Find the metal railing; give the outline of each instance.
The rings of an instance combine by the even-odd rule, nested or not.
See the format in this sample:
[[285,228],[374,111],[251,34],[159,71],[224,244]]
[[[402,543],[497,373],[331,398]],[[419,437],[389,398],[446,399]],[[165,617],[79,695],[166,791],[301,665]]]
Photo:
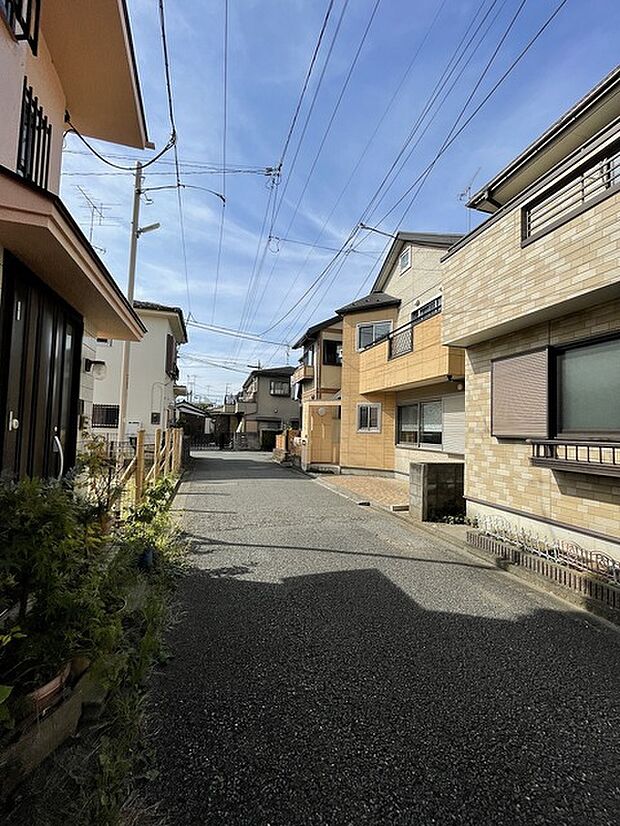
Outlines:
[[525,239],[551,227],[578,209],[584,204],[598,197],[613,187],[620,185],[620,150],[616,149],[613,153],[597,161],[570,178],[568,182],[556,188],[542,200],[525,208],[523,234]]
[[388,359],[392,359],[413,351],[413,321],[389,334],[388,339]]
[[37,55],[41,0],[0,0],[0,13],[4,15],[12,32],[17,40],[22,40],[28,43],[34,55]]
[[18,174],[40,187],[47,189],[48,183],[50,157],[51,135],[52,128],[31,87],[24,78],[21,119],[16,170]]
[[527,442],[532,445],[531,464],[537,466],[569,471],[608,476],[620,476],[620,442],[599,442],[584,440],[548,440],[532,439]]

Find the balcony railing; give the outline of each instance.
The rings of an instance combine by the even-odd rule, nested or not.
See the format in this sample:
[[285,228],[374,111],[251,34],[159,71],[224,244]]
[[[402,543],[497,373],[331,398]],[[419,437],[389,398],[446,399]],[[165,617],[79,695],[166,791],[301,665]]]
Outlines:
[[364,349],[369,349],[374,346],[387,340],[388,342],[388,359],[393,359],[414,351],[414,328],[418,325],[436,315],[440,314],[442,310],[442,298],[439,296],[415,310],[412,314],[411,320],[406,324],[400,327],[374,342]]
[[0,12],[5,18],[16,39],[27,41],[34,55],[37,55],[41,0],[0,0]]
[[532,447],[531,464],[535,466],[551,468],[557,470],[615,477],[620,477],[620,442],[604,442],[565,440],[528,440]]
[[20,175],[40,187],[47,189],[49,172],[51,136],[52,127],[31,88],[24,77],[21,119],[16,172]]
[[604,157],[600,157],[571,177],[567,182],[561,183],[541,200],[525,208],[523,224],[523,236],[524,240],[550,229],[561,223],[581,208],[605,197],[610,191],[620,186],[620,151],[617,147]]

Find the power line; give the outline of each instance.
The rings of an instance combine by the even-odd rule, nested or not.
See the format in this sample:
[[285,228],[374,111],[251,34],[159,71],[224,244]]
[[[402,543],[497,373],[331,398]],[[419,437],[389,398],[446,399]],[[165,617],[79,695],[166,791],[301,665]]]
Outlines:
[[[286,230],[284,235],[288,235],[293,225],[301,204],[319,160],[339,109],[360,56],[362,50],[379,7],[381,0],[375,0],[372,10],[355,53],[351,62],[346,76],[334,106],[311,165]],[[266,280],[259,298],[255,305],[254,311],[255,315],[262,301],[274,271],[274,267]]]
[[[378,195],[386,184],[393,170],[415,134],[417,129],[432,105],[437,88],[455,60],[457,58],[456,66],[471,43],[473,38],[470,39],[463,48],[470,31],[487,1],[482,0],[449,60],[422,111],[388,171],[381,181],[361,215],[358,223],[362,222]],[[305,297],[309,297],[313,287],[318,283],[316,279],[300,298],[293,305],[291,309],[276,321],[271,321],[269,326],[265,332],[272,330],[288,317]],[[334,256],[334,261],[342,254],[349,243],[354,238],[359,224],[356,224]],[[493,0],[493,2],[474,33],[474,38],[491,10],[499,0]],[[327,274],[324,269],[318,278],[320,278]],[[460,58],[459,53],[463,49]],[[280,307],[285,303],[281,302]],[[297,275],[301,275],[301,270]]]
[[[377,223],[381,223],[404,199],[420,182],[426,179],[439,159],[447,150],[469,124],[490,98],[510,74],[548,27],[569,0],[562,0],[556,8],[522,50],[458,130],[452,134],[454,128],[462,116],[464,110],[462,109],[448,137],[433,159],[399,199],[389,212]],[[311,286],[293,308],[275,324],[264,331],[263,335],[269,332],[290,314],[314,285],[324,276],[342,253],[354,234],[355,229],[347,238],[340,250]],[[414,197],[408,206],[397,228],[408,212],[417,194],[415,192]]]
[[[329,249],[318,245],[320,239],[351,183],[362,162],[385,120],[415,64],[448,0],[443,0],[436,12],[429,27],[421,40],[398,83],[388,103],[377,121],[374,129],[357,160],[344,186],[341,190],[329,213],[325,219],[313,243],[308,245],[311,249],[295,276],[290,282],[288,288],[271,320],[277,316],[300,277],[311,256],[313,249]],[[275,268],[277,262],[273,262],[272,273]],[[328,248],[333,251],[337,251],[337,248]],[[362,252],[357,249],[353,252]]]
[[[223,56],[223,118],[222,141],[222,167],[226,167],[228,101],[227,103],[228,89],[228,31],[229,9],[228,0],[224,0],[224,33]],[[225,219],[226,201],[226,175],[222,172],[222,193],[224,197],[222,202],[219,231],[213,302],[211,321],[214,322],[217,302],[217,296],[222,254],[223,239]]]

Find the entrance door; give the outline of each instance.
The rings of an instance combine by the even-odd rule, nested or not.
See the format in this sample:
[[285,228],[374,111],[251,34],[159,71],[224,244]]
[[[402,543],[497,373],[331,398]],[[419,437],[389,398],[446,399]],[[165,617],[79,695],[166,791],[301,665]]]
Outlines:
[[10,254],[5,251],[0,309],[0,411],[2,418],[0,441],[1,470],[17,478],[25,476],[51,477],[67,471],[74,464],[76,447],[82,320],[72,309]]

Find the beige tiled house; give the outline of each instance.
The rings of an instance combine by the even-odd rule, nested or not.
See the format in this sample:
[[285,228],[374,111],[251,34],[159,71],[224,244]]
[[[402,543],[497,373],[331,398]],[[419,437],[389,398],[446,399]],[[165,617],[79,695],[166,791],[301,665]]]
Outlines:
[[612,72],[472,198],[469,206],[489,213],[488,219],[452,247],[443,259],[444,314],[443,343],[464,349],[466,398],[466,494],[469,514],[499,520],[546,540],[566,540],[620,557],[620,67]]
[[75,456],[78,426],[89,419],[92,403],[95,339],[100,336],[138,341],[146,330],[113,278],[60,199],[59,192],[62,145],[69,121],[82,135],[138,148],[147,146],[147,134],[125,1],[76,3],[71,0],[25,0],[21,2],[0,2],[0,373],[0,470],[12,476],[57,476],[71,467]]

